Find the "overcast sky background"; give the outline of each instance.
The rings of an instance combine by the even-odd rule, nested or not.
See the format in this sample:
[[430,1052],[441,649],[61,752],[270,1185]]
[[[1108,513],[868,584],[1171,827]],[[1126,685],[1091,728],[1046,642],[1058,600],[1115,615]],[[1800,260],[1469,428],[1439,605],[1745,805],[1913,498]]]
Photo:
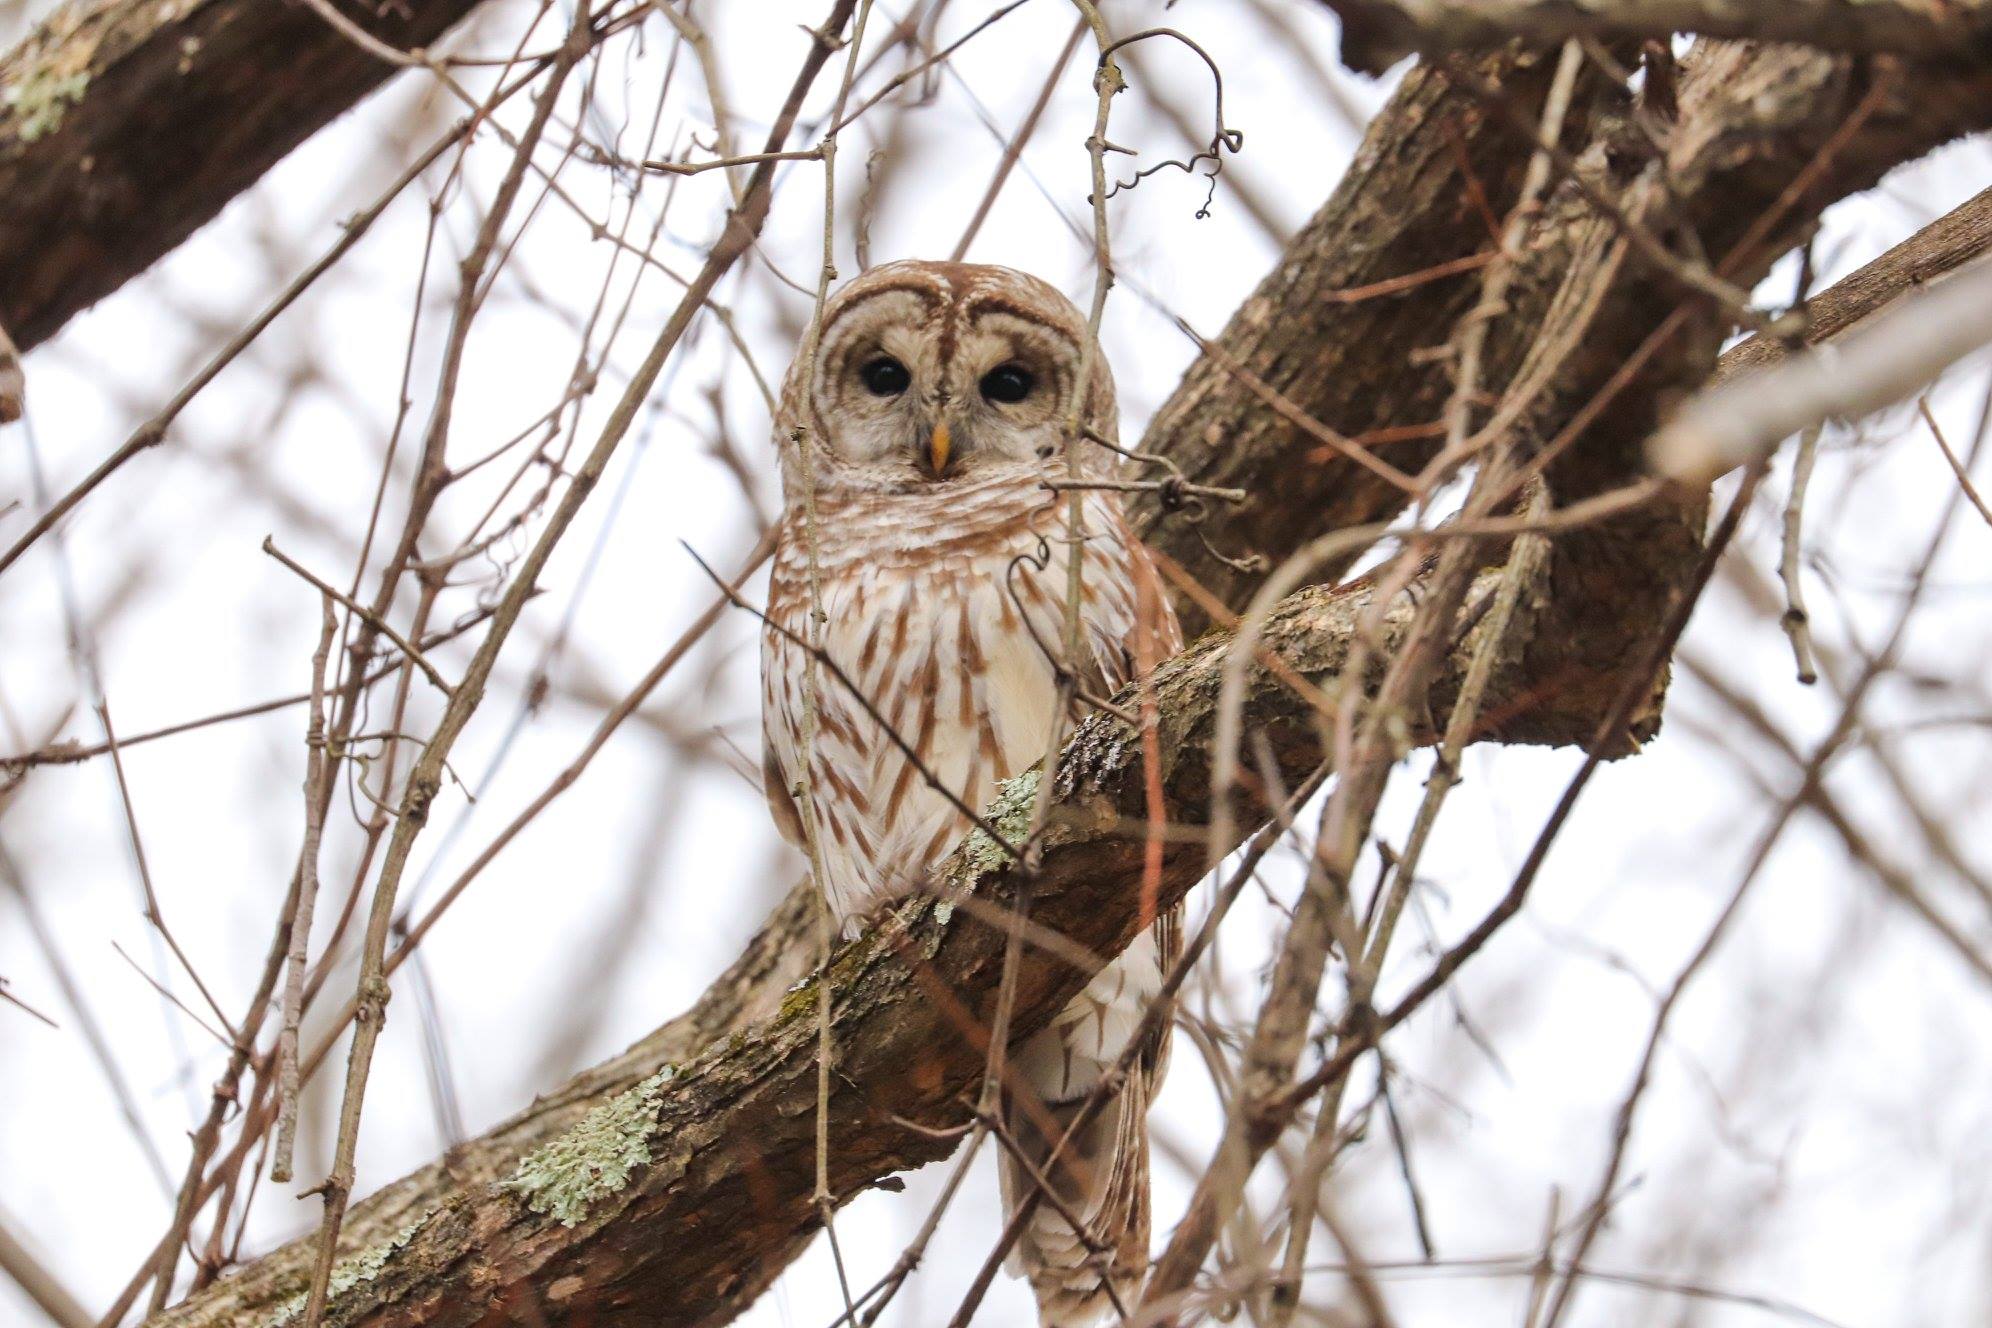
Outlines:
[[[1776,1301],[1849,1326],[1983,1323],[1992,1312],[1992,991],[1803,812],[1671,1028],[1597,1268]],[[1677,674],[1666,731],[1643,754],[1599,774],[1520,919],[1390,1044],[1410,1156],[1438,1261],[1421,1269],[1407,1191],[1381,1116],[1330,1186],[1353,1233],[1407,1324],[1516,1324],[1528,1285],[1472,1261],[1534,1254],[1554,1192],[1567,1215],[1592,1189],[1656,1003],[1727,897],[1794,769],[1741,730],[1705,687]],[[129,465],[0,583],[0,752],[100,734],[89,706],[94,666],[121,736],[304,689],[318,597],[258,550],[265,535],[336,582],[349,578],[394,412],[425,228],[423,192],[409,190],[353,254],[187,409],[165,446]],[[754,624],[727,618],[559,801],[476,882],[401,976],[367,1100],[359,1192],[399,1176],[679,1012],[733,956],[798,873],[743,769],[759,766]],[[403,892],[421,907],[575,754],[600,716],[711,599],[683,544],[730,571],[780,502],[763,400],[707,317],[554,559],[452,768],[477,799],[446,786]],[[1226,119],[1246,137],[1203,220],[1204,181],[1165,171],[1112,203],[1117,287],[1102,331],[1123,399],[1123,437],[1134,438],[1194,354],[1171,314],[1213,336],[1340,176],[1388,86],[1336,70],[1334,21],[1320,7],[1203,0],[1105,6],[1117,34],[1169,22],[1204,44],[1225,71]],[[456,114],[421,77],[406,76],[306,144],[193,240],[28,357],[29,420],[0,430],[0,506],[66,490],[160,404]],[[116,1294],[171,1215],[13,891],[0,889],[0,975],[60,1030],[0,1007],[0,1213],[93,1310]],[[0,877],[15,871],[102,1027],[175,1182],[223,1051],[146,986],[156,956],[110,765],[38,769],[0,814]],[[124,762],[152,876],[175,934],[232,1018],[252,991],[303,826],[301,707],[132,748]],[[1986,874],[1992,529],[1959,506],[1898,674],[1877,686],[1868,725]],[[1909,573],[1956,486],[1927,430],[1902,409],[1826,438],[1808,510],[1808,587],[1820,641],[1845,662],[1886,638]],[[969,216],[1014,128],[1074,20],[1054,0],[1035,0],[966,46],[906,126],[870,235],[873,259],[946,255]],[[451,456],[479,456],[554,404],[614,251],[559,201],[540,206],[475,329]],[[1504,889],[1578,755],[1479,746],[1422,867],[1429,884],[1385,980],[1410,981]],[[1083,224],[1092,98],[1081,54],[969,257],[1034,270],[1084,302],[1093,278]],[[809,300],[769,274],[811,282],[820,243],[820,168],[787,167],[763,242],[720,291],[768,377],[784,369]],[[1992,150],[1959,143],[1831,212],[1817,246],[1821,285],[1864,262],[1992,181]],[[1722,577],[1684,642],[1810,744],[1839,713],[1832,690],[1798,686],[1779,624]],[[785,90],[820,6],[702,4],[740,121],[757,135]],[[1865,751],[1838,760],[1830,785],[1891,857],[1989,954],[1992,917],[1937,863]],[[887,1324],[929,1325],[951,1311],[999,1228],[994,1167],[983,1158]],[[1221,1104],[1196,1048],[1183,1038],[1156,1117],[1158,1241],[1165,1238],[1221,1125]],[[1115,108],[1113,137],[1151,163],[1184,150],[1154,96],[1208,120],[1209,78],[1191,56],[1151,43]],[[1247,1018],[1298,855],[1283,849],[1228,923],[1201,1005],[1217,1018]],[[510,153],[487,135],[444,217],[413,381],[423,419],[454,267]],[[657,17],[601,59],[589,126],[642,138],[672,35]],[[298,1184],[258,1195],[250,1254],[314,1226],[336,1102],[330,1073],[307,1095]],[[1572,1316],[1582,1325],[1803,1322],[1796,1314],[1595,1281]],[[857,1283],[880,1275],[920,1224],[943,1171],[847,1207],[838,1226]],[[742,1322],[814,1328],[833,1319],[834,1281],[820,1242]],[[715,233],[725,189],[716,172],[679,183],[657,257],[688,274]],[[585,443],[677,296],[668,279],[646,276],[580,433]],[[1731,557],[1774,577],[1787,451]],[[1987,388],[1978,368],[1947,378],[1933,403],[1953,445],[1969,448]],[[660,122],[664,145],[711,131],[699,79],[681,68]],[[509,51],[533,6],[496,0],[454,48]],[[580,206],[619,219],[626,202],[608,171],[574,163],[560,177]],[[325,858],[328,899],[344,891],[358,837],[343,793]],[[1401,844],[1426,766],[1413,758],[1377,823]],[[851,130],[841,163],[842,219],[857,211],[869,141]],[[445,1049],[457,1120],[436,1105],[423,1024]],[[1028,1293],[1002,1278],[981,1321],[1024,1322]],[[473,522],[496,488],[468,485],[445,506],[445,529]],[[500,582],[495,564],[438,610],[447,623]],[[748,483],[711,446],[718,400]],[[0,1323],[35,1323],[33,1306],[0,1282]],[[1340,1297],[1322,1238],[1310,1300]],[[980,3],[947,10],[944,39],[984,16]],[[543,659],[553,687],[536,710],[522,692]],[[427,732],[436,699],[419,691],[409,727]],[[637,207],[644,232],[666,190],[653,181]],[[469,657],[461,642],[435,652],[448,673]],[[1788,299],[1793,275],[1781,266],[1764,298]]]

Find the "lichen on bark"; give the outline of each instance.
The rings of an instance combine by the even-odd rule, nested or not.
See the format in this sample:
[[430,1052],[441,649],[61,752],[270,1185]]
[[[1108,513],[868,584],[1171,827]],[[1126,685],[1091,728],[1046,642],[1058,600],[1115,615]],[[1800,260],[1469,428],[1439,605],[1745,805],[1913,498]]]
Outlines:
[[[338,1262],[333,1267],[328,1284],[328,1304],[347,1291],[371,1282],[386,1269],[393,1254],[411,1239],[427,1218],[426,1214],[394,1236]],[[300,1290],[277,1304],[265,1328],[286,1328],[298,1320],[306,1305],[307,1290]]]
[[[1034,766],[1011,778],[997,782],[998,794],[985,811],[984,818],[1002,837],[1005,843],[1016,847],[1028,835],[1042,771]],[[982,876],[1000,869],[1011,860],[1008,851],[980,827],[970,833],[963,849],[963,861],[968,874],[964,884],[970,885]]]
[[529,1209],[571,1228],[580,1224],[596,1201],[621,1190],[635,1171],[651,1160],[651,1135],[664,1089],[677,1075],[676,1066],[667,1066],[589,1113],[569,1131],[524,1157],[510,1176],[498,1183],[501,1189],[517,1194]]

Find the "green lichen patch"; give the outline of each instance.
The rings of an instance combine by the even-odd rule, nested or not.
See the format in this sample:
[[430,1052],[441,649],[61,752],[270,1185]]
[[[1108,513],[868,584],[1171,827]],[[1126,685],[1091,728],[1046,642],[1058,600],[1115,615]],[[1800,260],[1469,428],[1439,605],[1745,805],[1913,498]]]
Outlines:
[[820,972],[798,981],[786,990],[776,1013],[775,1022],[777,1026],[788,1023],[813,1010],[821,979]]
[[595,1201],[622,1190],[635,1170],[651,1161],[650,1135],[665,1087],[676,1077],[676,1067],[666,1066],[648,1078],[594,1110],[561,1137],[527,1155],[499,1187],[517,1194],[532,1212],[553,1218],[568,1228],[580,1224]]
[[[415,1235],[429,1215],[425,1214],[389,1240],[361,1251],[333,1265],[328,1284],[327,1305],[335,1304],[342,1294],[376,1279],[385,1269],[392,1255]],[[299,1319],[306,1305],[307,1291],[299,1291],[276,1305],[265,1328],[283,1328]]]
[[32,71],[0,92],[0,102],[16,113],[18,138],[24,143],[32,143],[54,132],[60,127],[68,107],[81,101],[90,83],[88,72],[63,73],[53,69],[43,68]]
[[[985,809],[984,818],[1011,846],[1018,846],[1028,836],[1039,788],[1040,768],[1033,767],[1012,778],[998,782],[998,797]],[[1011,860],[1010,853],[979,827],[970,834],[965,849],[966,862],[973,876],[979,876],[999,869]]]

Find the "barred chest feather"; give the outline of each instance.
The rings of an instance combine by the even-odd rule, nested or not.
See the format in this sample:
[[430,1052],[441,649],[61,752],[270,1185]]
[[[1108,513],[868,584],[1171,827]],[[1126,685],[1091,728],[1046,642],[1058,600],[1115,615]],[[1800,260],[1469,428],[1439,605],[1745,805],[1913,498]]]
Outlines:
[[[997,783],[1032,765],[1044,753],[1057,698],[1053,653],[1063,653],[1067,577],[1066,506],[1029,475],[1014,472],[900,493],[824,497],[815,521],[823,652],[844,676],[818,669],[815,751],[809,781],[827,894],[847,930],[882,902],[919,888],[928,873],[970,826],[928,774],[978,811],[994,797]],[[1086,535],[1081,562],[1081,676],[1088,688],[1109,692],[1131,676],[1138,550],[1125,525],[1115,494],[1089,491],[1082,505]],[[762,638],[767,777],[794,793],[800,784],[807,652],[771,628]],[[769,617],[798,636],[809,636],[809,551],[799,510],[784,515],[771,579]],[[886,724],[906,742],[917,762],[887,735]],[[781,789],[769,789],[780,819]],[[800,841],[793,816],[784,830]]]

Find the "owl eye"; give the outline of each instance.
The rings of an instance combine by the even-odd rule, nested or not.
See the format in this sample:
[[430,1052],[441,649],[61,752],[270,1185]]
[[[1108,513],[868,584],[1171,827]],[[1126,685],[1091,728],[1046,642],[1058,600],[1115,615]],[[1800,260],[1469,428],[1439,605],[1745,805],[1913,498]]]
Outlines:
[[1010,363],[997,367],[982,378],[979,387],[984,399],[998,403],[1017,403],[1028,397],[1035,385],[1035,377],[1020,365]]
[[875,396],[884,397],[896,396],[904,392],[910,383],[910,373],[901,362],[888,356],[881,356],[866,363],[860,370],[860,377],[866,388]]

